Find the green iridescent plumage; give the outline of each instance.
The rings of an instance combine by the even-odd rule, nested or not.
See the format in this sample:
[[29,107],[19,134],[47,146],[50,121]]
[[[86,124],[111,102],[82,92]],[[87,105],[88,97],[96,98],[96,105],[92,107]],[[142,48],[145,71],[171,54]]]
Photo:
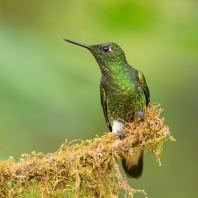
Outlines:
[[[120,46],[115,43],[110,42],[102,43],[94,45],[87,45],[79,43],[66,39],[66,41],[79,45],[88,49],[93,55],[98,63],[102,74],[100,84],[101,99],[101,103],[106,121],[109,130],[122,136],[121,129],[126,122],[132,122],[136,117],[140,117],[143,121],[146,109],[150,101],[150,97],[148,88],[143,73],[130,66],[127,62],[123,51]],[[123,159],[123,164],[125,171],[129,177],[137,178],[141,175],[143,166],[143,153],[141,150],[129,159]]]

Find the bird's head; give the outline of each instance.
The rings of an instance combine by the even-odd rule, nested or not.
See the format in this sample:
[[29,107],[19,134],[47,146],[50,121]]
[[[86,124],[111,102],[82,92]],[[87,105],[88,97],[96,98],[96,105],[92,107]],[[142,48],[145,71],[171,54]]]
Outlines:
[[111,42],[106,42],[93,45],[89,45],[77,42],[72,40],[67,39],[63,39],[66,41],[83,47],[88,49],[93,55],[98,63],[100,67],[102,69],[101,67],[108,67],[108,65],[121,64],[126,63],[126,60],[125,55],[123,51],[120,46],[115,43]]

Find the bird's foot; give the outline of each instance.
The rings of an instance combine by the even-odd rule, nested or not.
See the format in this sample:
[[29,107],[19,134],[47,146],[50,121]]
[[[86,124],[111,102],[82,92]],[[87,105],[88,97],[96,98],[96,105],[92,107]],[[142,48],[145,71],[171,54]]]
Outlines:
[[117,134],[120,138],[121,139],[125,138],[125,135],[119,130],[118,129]]
[[138,117],[142,120],[140,121],[144,121],[145,113],[143,108],[142,108],[136,113],[135,117],[137,118]]

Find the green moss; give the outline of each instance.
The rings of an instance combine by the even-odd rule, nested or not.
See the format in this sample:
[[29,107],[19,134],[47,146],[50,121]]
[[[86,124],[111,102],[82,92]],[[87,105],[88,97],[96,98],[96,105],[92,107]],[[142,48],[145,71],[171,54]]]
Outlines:
[[159,118],[162,109],[158,105],[154,105],[147,108],[147,113],[144,122],[137,119],[132,123],[127,123],[122,132],[127,136],[121,140],[117,136],[112,133],[108,133],[101,137],[97,137],[91,140],[81,141],[83,140],[75,140],[71,142],[62,144],[59,150],[54,153],[50,153],[45,155],[41,152],[37,153],[33,152],[30,154],[22,154],[20,161],[16,163],[11,156],[9,160],[0,162],[0,197],[73,197],[118,197],[119,192],[123,191],[125,196],[132,197],[135,192],[141,192],[146,195],[144,191],[140,190],[135,190],[128,185],[126,180],[121,174],[117,162],[118,157],[123,155],[130,156],[137,149],[147,150],[149,147],[160,166],[160,157],[163,147],[164,140],[170,140],[174,141],[174,138],[170,135],[169,128],[163,124],[164,120]]

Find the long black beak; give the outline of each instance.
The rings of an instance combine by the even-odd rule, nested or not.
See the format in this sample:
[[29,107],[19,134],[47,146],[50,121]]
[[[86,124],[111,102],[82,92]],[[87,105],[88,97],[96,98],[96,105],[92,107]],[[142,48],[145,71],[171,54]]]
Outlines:
[[64,40],[73,44],[74,44],[84,47],[88,49],[90,49],[90,46],[85,44],[81,43],[71,40],[67,39],[62,39]]

